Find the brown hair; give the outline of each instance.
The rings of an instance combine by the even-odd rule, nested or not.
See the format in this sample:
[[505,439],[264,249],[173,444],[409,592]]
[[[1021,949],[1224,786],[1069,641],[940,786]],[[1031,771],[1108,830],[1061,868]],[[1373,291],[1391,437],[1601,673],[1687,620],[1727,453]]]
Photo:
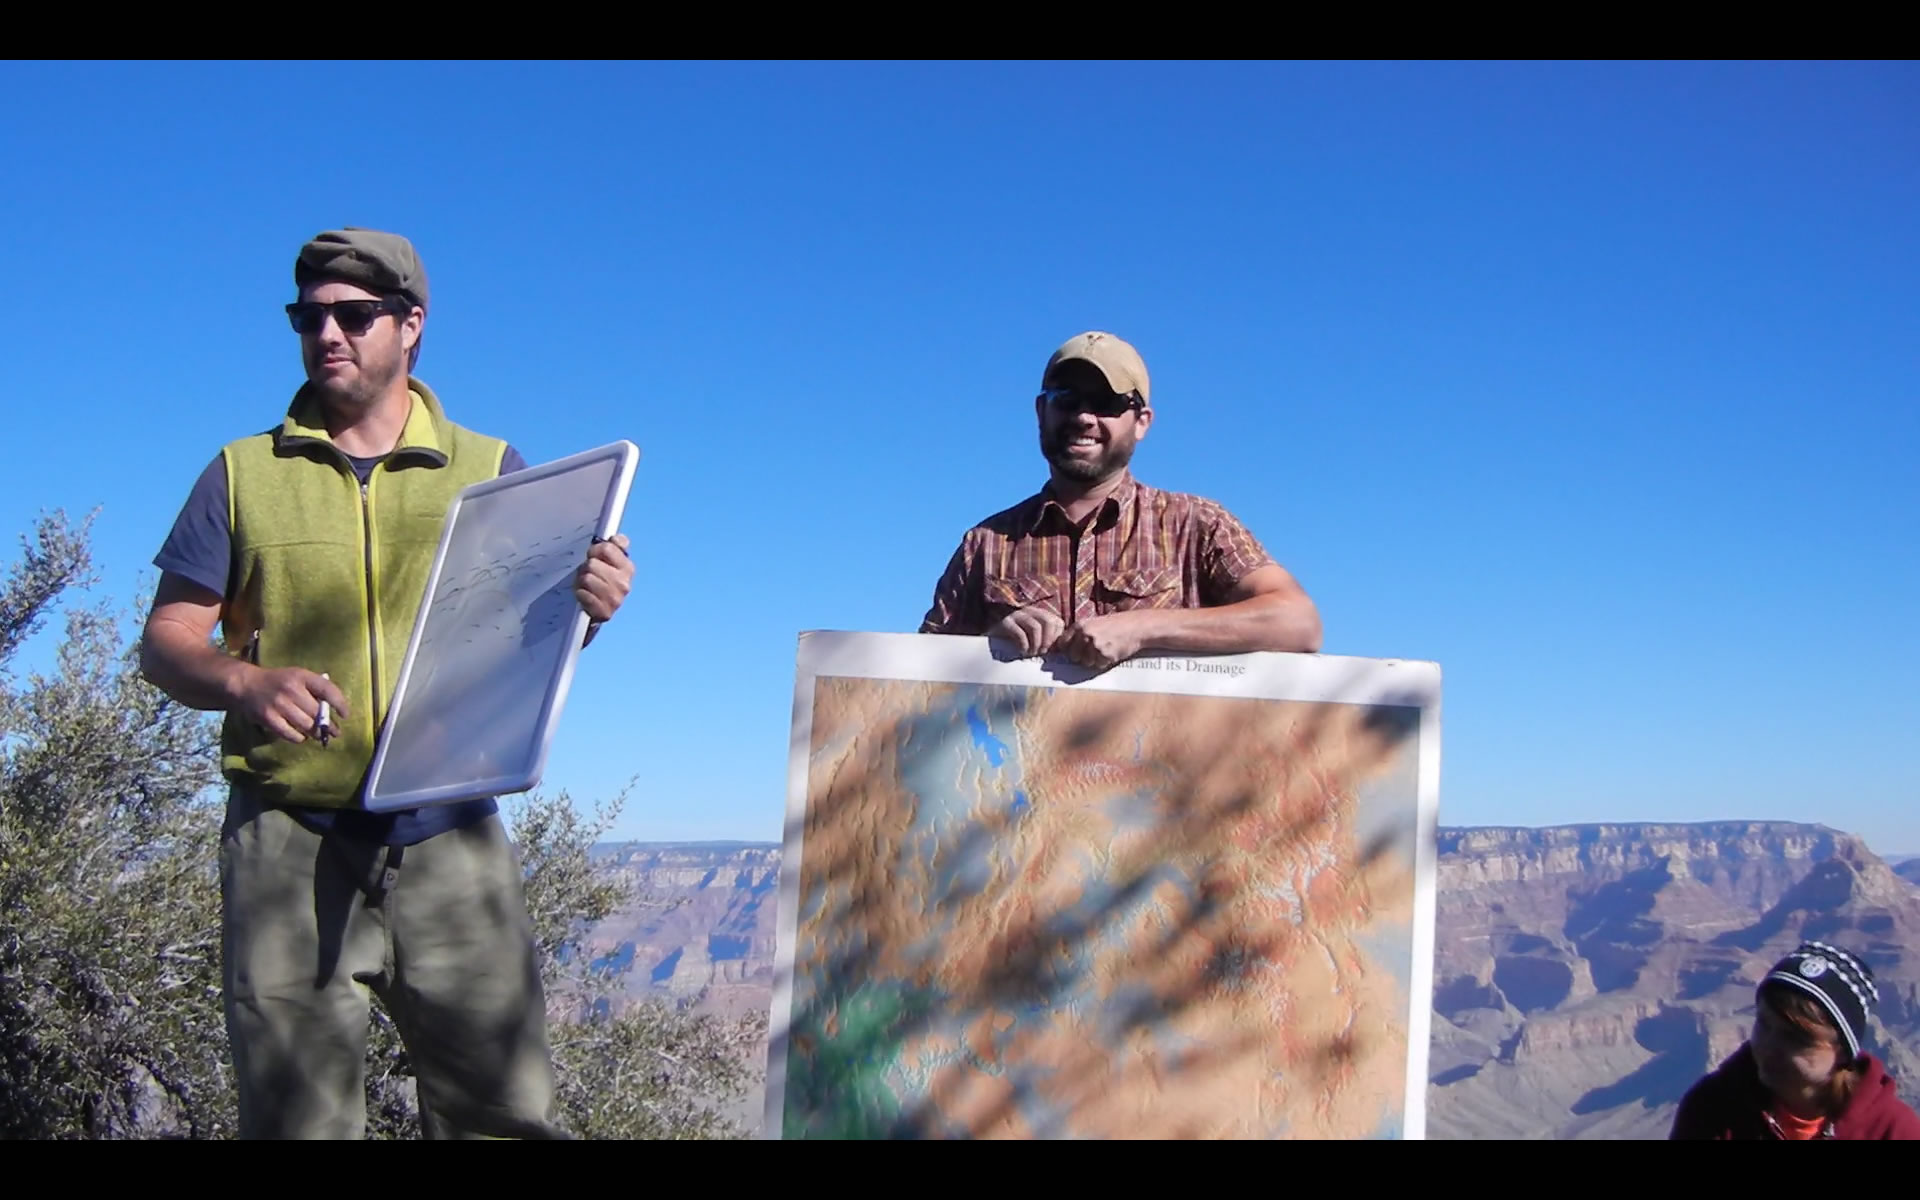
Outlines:
[[1828,1082],[1821,1102],[1827,1117],[1837,1116],[1847,1103],[1865,1068],[1864,1056],[1848,1062],[1846,1041],[1832,1017],[1818,1001],[1808,994],[1779,983],[1768,982],[1759,989],[1758,1000],[1773,1014],[1792,1027],[1811,1043],[1827,1042],[1834,1045],[1840,1061]]

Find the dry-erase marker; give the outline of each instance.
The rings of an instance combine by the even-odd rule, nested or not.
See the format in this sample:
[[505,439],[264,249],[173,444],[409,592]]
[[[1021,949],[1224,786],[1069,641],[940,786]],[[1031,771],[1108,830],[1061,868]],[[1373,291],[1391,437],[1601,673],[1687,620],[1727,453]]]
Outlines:
[[[328,701],[322,697],[316,724],[317,735],[323,747],[327,745],[330,735],[329,727],[330,721],[330,706]],[[330,681],[329,673],[322,673],[322,679]]]

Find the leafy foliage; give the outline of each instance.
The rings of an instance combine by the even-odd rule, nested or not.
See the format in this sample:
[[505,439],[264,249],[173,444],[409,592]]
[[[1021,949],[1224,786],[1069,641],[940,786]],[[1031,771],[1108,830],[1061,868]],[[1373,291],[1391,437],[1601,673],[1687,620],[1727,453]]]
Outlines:
[[14,684],[10,662],[66,591],[91,581],[86,531],[57,516],[43,518],[0,596],[0,1060],[0,1137],[110,1137],[167,1131],[194,1137],[229,1137],[236,1125],[220,1001],[220,944],[217,851],[222,812],[206,795],[217,778],[217,726],[205,715],[180,706],[139,679],[136,647],[123,645],[114,617],[104,608],[69,612],[55,671]]

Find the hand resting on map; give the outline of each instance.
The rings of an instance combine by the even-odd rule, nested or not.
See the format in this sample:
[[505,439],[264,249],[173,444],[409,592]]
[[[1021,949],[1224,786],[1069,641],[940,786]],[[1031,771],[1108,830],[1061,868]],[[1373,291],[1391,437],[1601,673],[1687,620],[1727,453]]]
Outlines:
[[1057,653],[1082,666],[1102,671],[1132,657],[1143,649],[1155,614],[1149,611],[1118,612],[1088,618],[1069,628],[1057,614],[1038,606],[1014,610],[988,630],[987,636],[1011,642],[1024,658]]
[[1226,591],[1219,604],[1197,607],[1131,609],[1097,615],[1067,625],[1059,616],[1038,606],[1015,610],[989,628],[986,634],[1012,643],[1024,658],[1055,653],[1089,670],[1104,671],[1149,649],[1196,654],[1234,654],[1264,651],[1318,653],[1323,637],[1318,609],[1285,569],[1268,562]]

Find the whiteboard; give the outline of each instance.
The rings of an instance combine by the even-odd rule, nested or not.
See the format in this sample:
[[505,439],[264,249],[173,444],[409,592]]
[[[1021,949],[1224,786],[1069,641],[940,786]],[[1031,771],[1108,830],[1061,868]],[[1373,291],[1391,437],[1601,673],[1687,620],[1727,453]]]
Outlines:
[[374,812],[423,807],[529,791],[541,776],[590,620],[573,593],[574,578],[596,538],[610,538],[619,526],[639,456],[638,448],[624,440],[467,487],[451,505],[370,770],[365,805]]

